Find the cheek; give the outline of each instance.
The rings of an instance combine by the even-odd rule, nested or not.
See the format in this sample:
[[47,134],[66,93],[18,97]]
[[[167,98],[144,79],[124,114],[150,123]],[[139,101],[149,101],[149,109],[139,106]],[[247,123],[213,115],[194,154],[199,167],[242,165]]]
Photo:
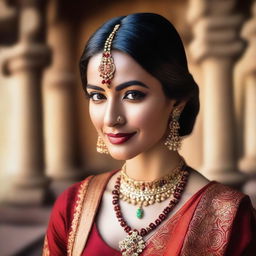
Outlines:
[[103,116],[102,112],[100,108],[92,104],[89,104],[89,112],[91,120],[93,124],[97,131],[99,131],[102,125],[102,120],[103,120],[102,116]]
[[163,133],[165,132],[167,125],[168,116],[167,112],[162,105],[163,104],[158,105],[152,104],[144,104],[146,105],[141,105],[139,109],[135,107],[132,112],[130,108],[129,112],[128,110],[130,123],[133,127],[137,127],[141,132],[143,135],[143,133],[152,134],[157,133],[155,134]]

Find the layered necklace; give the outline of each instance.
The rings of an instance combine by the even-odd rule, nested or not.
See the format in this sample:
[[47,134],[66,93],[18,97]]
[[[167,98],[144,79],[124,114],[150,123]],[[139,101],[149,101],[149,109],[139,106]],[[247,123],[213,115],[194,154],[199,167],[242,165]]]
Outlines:
[[119,195],[119,199],[123,200],[131,204],[139,206],[136,211],[136,215],[139,219],[143,218],[144,213],[143,206],[146,207],[153,204],[162,202],[169,198],[174,193],[177,186],[181,178],[182,174],[180,170],[185,163],[183,159],[181,159],[177,167],[168,174],[160,179],[150,182],[141,181],[137,181],[131,178],[126,174],[126,170],[125,165],[121,171],[121,178]]
[[[134,180],[128,177],[125,171],[125,168],[123,168],[119,177],[117,178],[116,183],[112,192],[114,210],[117,218],[121,226],[127,234],[124,240],[119,242],[119,247],[123,256],[139,256],[146,247],[146,241],[142,238],[155,229],[167,218],[174,207],[179,201],[188,179],[189,171],[186,167],[184,160],[182,159],[177,167],[168,174],[160,179],[151,182],[139,181]],[[170,199],[168,206],[164,208],[157,218],[146,227],[139,230],[133,229],[129,225],[124,218],[120,208],[119,200],[122,199],[129,203],[140,206],[137,211],[137,218],[143,218],[143,211],[142,207],[151,205],[157,202],[161,202],[169,198]]]

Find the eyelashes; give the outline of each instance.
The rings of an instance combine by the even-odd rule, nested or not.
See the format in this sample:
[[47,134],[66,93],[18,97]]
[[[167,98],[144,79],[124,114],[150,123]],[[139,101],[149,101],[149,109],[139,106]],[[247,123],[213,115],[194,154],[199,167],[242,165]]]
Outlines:
[[140,91],[132,90],[131,91],[127,91],[125,94],[124,98],[126,98],[130,100],[140,100],[144,98],[145,98],[146,94]]
[[[131,91],[127,91],[124,96],[123,99],[126,99],[130,101],[139,101],[145,98],[146,96],[146,94],[140,91],[134,90],[129,90]],[[104,94],[96,92],[90,92],[92,93],[88,93],[88,98],[95,102],[98,102],[103,100],[107,98],[106,97]]]
[[88,95],[89,99],[92,99],[94,101],[99,101],[106,98],[103,94],[99,93],[91,92],[93,93],[89,93]]

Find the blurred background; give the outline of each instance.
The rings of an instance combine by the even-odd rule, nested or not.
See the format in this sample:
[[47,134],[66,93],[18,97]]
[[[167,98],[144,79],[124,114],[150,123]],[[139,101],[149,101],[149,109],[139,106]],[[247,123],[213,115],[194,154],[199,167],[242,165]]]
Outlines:
[[256,5],[255,1],[231,0],[116,0],[72,1],[62,0],[0,0],[0,255],[40,255],[45,231],[51,207],[56,197],[68,186],[90,175],[118,168],[123,163],[96,152],[96,134],[88,116],[88,103],[82,89],[78,69],[78,61],[87,39],[102,23],[113,17],[138,12],[153,12],[163,15],[172,22],[180,34],[186,49],[190,70],[200,87],[201,109],[192,135],[184,139],[181,153],[190,165],[210,179],[232,186],[249,195],[256,208]]

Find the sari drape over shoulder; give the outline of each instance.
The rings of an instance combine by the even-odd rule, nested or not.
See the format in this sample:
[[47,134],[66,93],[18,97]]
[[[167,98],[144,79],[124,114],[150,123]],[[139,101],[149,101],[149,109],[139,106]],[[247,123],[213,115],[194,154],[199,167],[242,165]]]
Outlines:
[[[240,192],[214,181],[208,184],[196,193],[146,241],[147,245],[141,256],[194,256],[192,255],[201,256],[238,256],[242,255],[247,256],[251,256],[256,255],[256,222],[255,211],[252,206],[249,197]],[[75,184],[62,193],[57,199],[53,208],[45,238],[43,256],[78,256],[73,253],[73,248],[77,233],[82,212],[87,210],[83,208],[86,193],[88,185],[92,177],[89,177],[83,181]],[[91,231],[83,251],[79,256],[99,256],[104,254],[95,254],[94,246],[98,243],[105,243],[95,232],[95,225],[92,225]],[[117,251],[105,244],[103,247],[108,253],[103,256],[118,255]],[[104,187],[100,193],[103,193]],[[95,240],[91,243],[91,239]]]

